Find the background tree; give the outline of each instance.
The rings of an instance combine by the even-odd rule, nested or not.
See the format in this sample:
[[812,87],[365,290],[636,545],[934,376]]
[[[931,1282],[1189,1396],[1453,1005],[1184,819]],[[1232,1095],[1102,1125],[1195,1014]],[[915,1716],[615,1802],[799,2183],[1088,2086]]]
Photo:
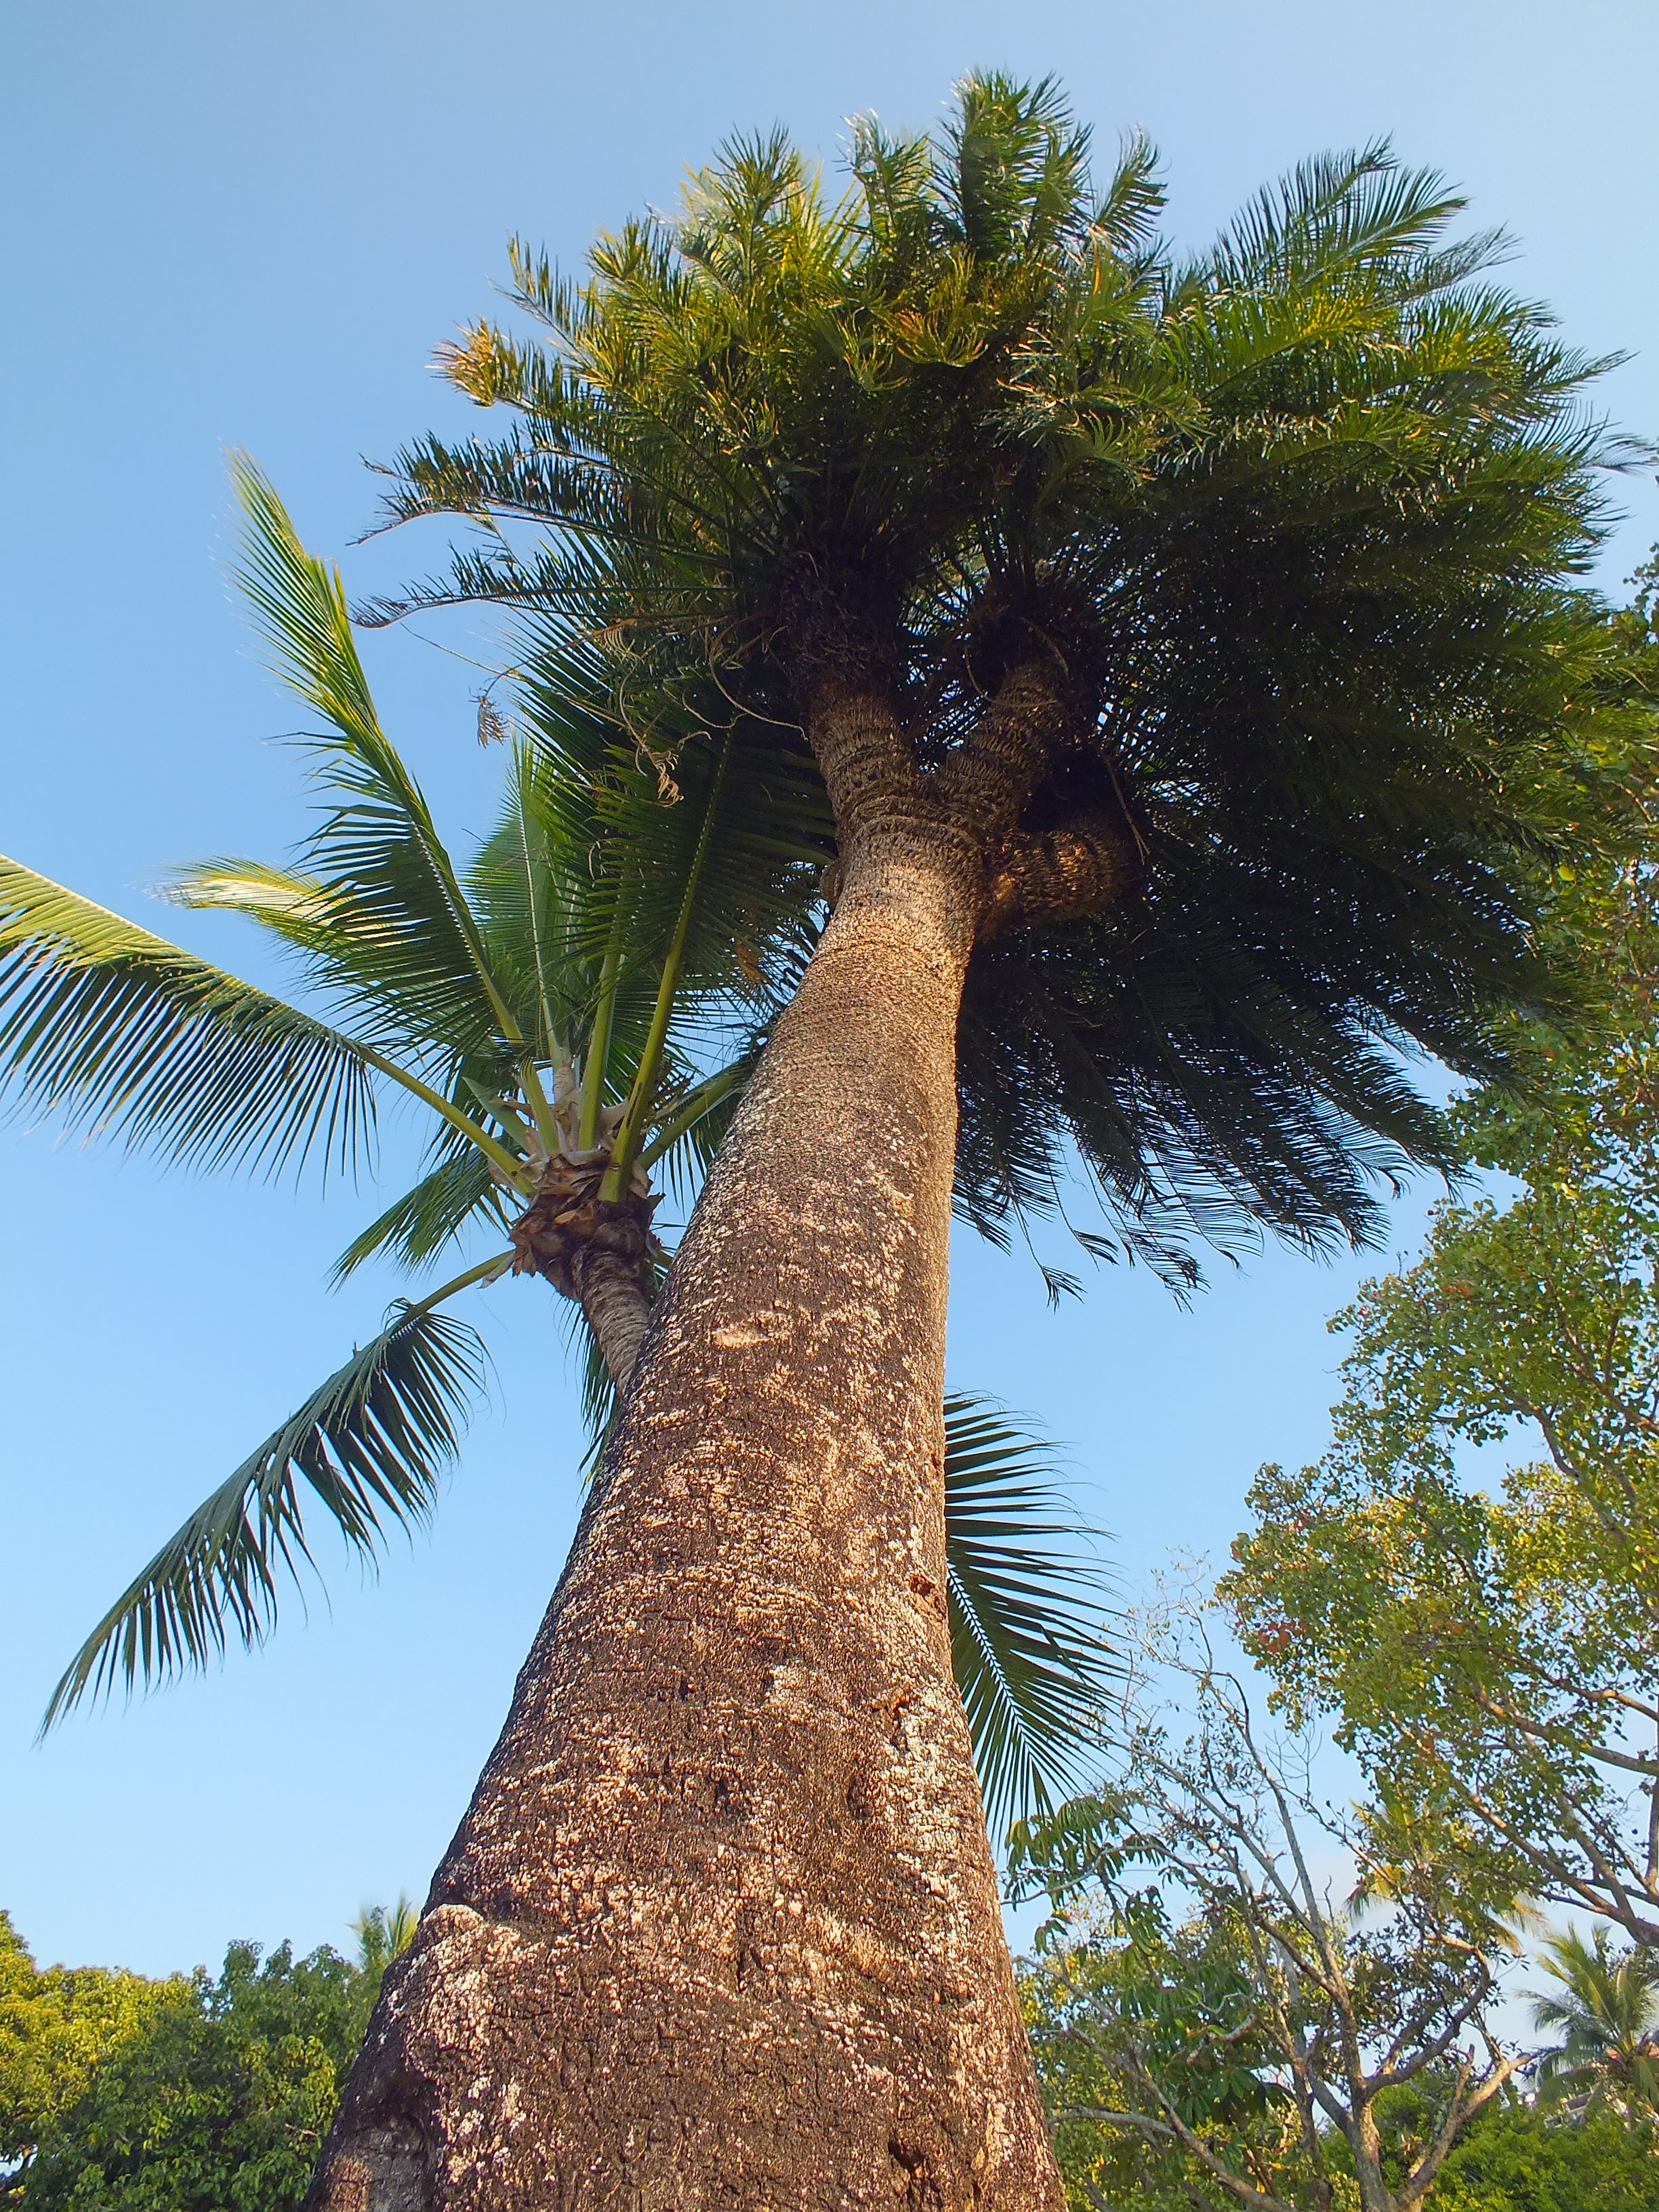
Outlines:
[[[1544,1026],[1522,1039],[1529,1089],[1480,1089],[1450,1118],[1463,1159],[1510,1178],[1510,1195],[1477,1195],[1441,1206],[1415,1265],[1370,1283],[1333,1327],[1353,1331],[1331,1450],[1314,1468],[1262,1470],[1249,1496],[1254,1516],[1223,1589],[1288,1711],[1325,1711],[1392,1804],[1437,1810],[1512,1887],[1607,1917],[1639,1944],[1659,1944],[1659,1312],[1654,1273],[1659,1249],[1659,1037],[1653,985],[1659,965],[1649,863],[1609,876],[1586,875],[1560,887],[1553,925],[1595,947],[1611,985],[1608,1028],[1577,1044]],[[1542,1450],[1497,1478],[1468,1449],[1514,1441]],[[1649,682],[1654,664],[1645,594],[1628,627]]]
[[40,2142],[82,2096],[94,2071],[120,2045],[146,2032],[159,2008],[184,2002],[187,1986],[181,1979],[155,1983],[132,1973],[95,1968],[38,1968],[7,1913],[0,1911],[0,2203],[14,2204]]
[[1559,2033],[1559,2040],[1540,2053],[1534,2066],[1543,2102],[1552,2106],[1570,2099],[1583,2108],[1607,2103],[1626,2118],[1659,2118],[1659,1960],[1650,1948],[1636,1946],[1615,1956],[1606,1924],[1596,1926],[1589,1941],[1575,1929],[1547,1941],[1541,1962],[1559,1985],[1557,1993],[1535,1996],[1532,2010],[1534,2027]]
[[[91,1984],[121,1984],[130,2012],[118,2034],[106,2036],[47,2113],[6,2187],[5,2203],[28,2212],[279,2212],[300,2201],[337,2097],[337,2084],[362,2035],[377,1981],[324,1948],[297,1961],[285,1943],[262,1961],[257,1945],[232,1944],[216,1979],[200,1968],[192,1977],[149,1984],[134,1977],[52,1970],[72,2007],[81,2004]],[[47,2068],[53,2065],[58,2037],[49,2029],[33,2046]]]
[[[1238,1924],[1201,1916],[1171,1921],[1155,1892],[1138,1898],[1120,1917],[1073,1899],[1066,1924],[1050,1929],[1044,1955],[1022,1967],[1021,1983],[1069,2201],[1080,2207],[1143,2205],[1177,2212],[1234,2197],[1224,2184],[1206,2190],[1206,2158],[1213,2158],[1257,2192],[1294,2200],[1315,2179],[1291,2101],[1277,2078],[1271,2036],[1261,2029],[1249,1962],[1241,1960]],[[1086,1830],[1068,1846],[1069,1874],[1079,1879],[1099,1840]],[[1036,1842],[1046,1855],[1055,1839],[1045,1829]]]
[[[1527,2104],[1494,2100],[1474,2121],[1449,2154],[1431,2199],[1434,2212],[1649,2212],[1656,2200],[1656,2144],[1650,2125],[1632,2126],[1608,2112],[1592,2114],[1571,2127],[1551,2121]],[[1396,2124],[1408,2149],[1413,2141],[1413,2114],[1402,2113]]]
[[[1310,1740],[1263,1741],[1243,1685],[1215,1659],[1207,1603],[1188,1590],[1148,1615],[1145,1645],[1152,1668],[1130,1706],[1131,1727],[1109,1788],[1022,1832],[1014,1861],[1024,1893],[1046,1893],[1056,1912],[1026,1988],[1036,2044],[1066,2172],[1092,2205],[1157,2201],[1281,2212],[1332,2212],[1352,2185],[1363,2212],[1406,2212],[1424,2202],[1460,2132],[1502,2088],[1517,2063],[1498,2043],[1487,2016],[1512,1940],[1490,1899],[1472,1892],[1383,1819],[1341,1816],[1314,1797]],[[1432,2105],[1432,2119],[1403,2169],[1387,2171],[1379,2106],[1407,2083]],[[1089,1903],[1095,1924],[1066,1917]]]

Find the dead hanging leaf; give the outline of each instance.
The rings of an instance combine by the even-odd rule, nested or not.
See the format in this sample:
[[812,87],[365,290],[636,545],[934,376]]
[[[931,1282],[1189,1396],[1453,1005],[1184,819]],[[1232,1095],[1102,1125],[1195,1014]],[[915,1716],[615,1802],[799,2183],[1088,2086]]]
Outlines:
[[762,981],[762,969],[756,949],[753,945],[744,939],[738,939],[733,948],[737,966],[746,984],[751,988],[758,988]]
[[506,741],[509,733],[507,723],[486,691],[477,698],[477,742],[481,747]]
[[677,744],[663,750],[653,750],[642,737],[635,734],[636,757],[649,766],[657,776],[659,802],[665,806],[678,804],[683,794],[672,773],[677,763],[679,747]]

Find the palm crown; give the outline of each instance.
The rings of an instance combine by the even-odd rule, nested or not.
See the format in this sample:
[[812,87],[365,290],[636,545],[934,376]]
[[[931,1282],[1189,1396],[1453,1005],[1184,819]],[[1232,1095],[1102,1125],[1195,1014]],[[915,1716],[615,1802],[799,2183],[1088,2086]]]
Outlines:
[[1559,1994],[1535,1996],[1532,2009],[1534,2026],[1559,2032],[1561,2041],[1542,2051],[1536,2064],[1541,2094],[1552,2103],[1572,2098],[1606,2100],[1626,2110],[1659,2115],[1659,1965],[1650,1952],[1637,1948],[1615,1956],[1605,1926],[1595,1929],[1591,1943],[1575,1929],[1543,1945],[1545,1966],[1558,1984]]
[[1616,713],[1581,708],[1603,636],[1597,607],[1560,581],[1594,546],[1602,438],[1573,408],[1590,365],[1555,343],[1544,314],[1484,279],[1501,241],[1447,236],[1462,202],[1380,148],[1307,165],[1253,204],[1208,253],[1181,260],[1153,234],[1162,197],[1149,148],[1135,143],[1096,198],[1086,143],[1053,86],[969,78],[938,143],[854,128],[848,193],[836,202],[784,137],[740,143],[692,181],[679,219],[638,222],[599,243],[583,284],[515,246],[513,296],[544,333],[534,343],[480,322],[443,358],[461,390],[516,418],[503,439],[422,442],[400,457],[390,515],[465,514],[487,533],[441,578],[375,612],[482,596],[532,611],[548,638],[606,636],[616,713],[647,743],[657,707],[699,671],[750,711],[786,762],[824,683],[855,678],[886,688],[922,778],[949,772],[1010,670],[1035,661],[1063,695],[1068,728],[1024,799],[1021,834],[1076,833],[1109,816],[1139,850],[1135,896],[983,927],[969,973],[961,1034],[960,1206],[989,1232],[1057,1201],[1065,1163],[1080,1156],[1127,1242],[1182,1278],[1191,1239],[1259,1222],[1304,1243],[1376,1226],[1372,1181],[1413,1158],[1445,1164],[1439,1127],[1401,1071],[1402,1048],[1486,1076],[1502,1071],[1494,1013],[1562,1001],[1528,935],[1543,873],[1601,812]]
[[[242,460],[235,474],[248,525],[242,578],[283,674],[327,726],[309,741],[324,809],[292,866],[216,860],[176,878],[174,899],[247,915],[295,952],[329,1019],[251,987],[13,862],[0,860],[0,1060],[21,1095],[80,1125],[198,1165],[351,1170],[368,1163],[380,1094],[412,1095],[433,1128],[425,1172],[345,1249],[337,1275],[385,1249],[415,1268],[485,1228],[494,1248],[434,1291],[394,1305],[386,1322],[211,1494],[110,1608],[55,1690],[47,1724],[85,1694],[200,1665],[234,1633],[254,1643],[272,1626],[281,1577],[312,1560],[307,1513],[319,1508],[360,1555],[373,1556],[387,1525],[426,1518],[484,1369],[477,1333],[444,1310],[459,1292],[512,1270],[545,1274],[576,1299],[594,1427],[608,1421],[665,1256],[651,1230],[650,1170],[695,1188],[809,945],[802,921],[821,861],[822,796],[746,716],[678,689],[658,705],[665,748],[690,719],[700,742],[678,752],[672,789],[605,711],[609,683],[569,655],[526,660],[526,734],[513,744],[502,817],[467,870],[455,867],[369,696],[337,579],[305,553],[270,484]],[[1047,1454],[975,1398],[948,1404],[951,1647],[994,1819],[1048,1800],[1087,1735],[1110,1665],[1098,1633],[1100,1577],[1083,1561]],[[582,1273],[597,1249],[634,1291],[619,1340]],[[574,1244],[557,1225],[573,1206],[606,1213],[610,1231]]]

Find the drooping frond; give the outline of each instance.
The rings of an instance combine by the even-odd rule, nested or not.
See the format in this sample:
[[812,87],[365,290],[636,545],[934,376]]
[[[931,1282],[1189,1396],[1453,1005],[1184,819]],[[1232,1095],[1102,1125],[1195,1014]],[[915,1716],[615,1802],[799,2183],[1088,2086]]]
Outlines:
[[20,1099],[73,1127],[154,1149],[170,1159],[208,1168],[251,1164],[273,1172],[316,1154],[349,1170],[373,1138],[374,1097],[370,1067],[349,1037],[17,863],[0,859],[0,1073]]
[[[945,1501],[948,1613],[953,1673],[969,1724],[987,1817],[994,1835],[1066,1796],[1098,1747],[1112,1684],[1121,1670],[1106,1640],[1109,1581],[1088,1549],[1096,1534],[1077,1519],[1057,1480],[1052,1452],[982,1396],[954,1394],[945,1400]],[[590,1437],[584,1470],[597,1466],[619,1411],[614,1383],[595,1340],[574,1306],[569,1311],[571,1340],[581,1367],[584,1419]]]
[[433,1303],[398,1306],[387,1327],[335,1373],[193,1513],[105,1615],[55,1687],[41,1726],[48,1729],[83,1698],[105,1696],[120,1681],[130,1690],[203,1667],[235,1636],[247,1647],[262,1641],[275,1622],[279,1583],[313,1562],[301,1482],[353,1552],[372,1560],[388,1527],[421,1524],[431,1510],[441,1472],[455,1453],[467,1404],[483,1382],[483,1350],[471,1328],[431,1310]]
[[1098,1743],[1108,1695],[1120,1668],[1104,1639],[1107,1578],[1085,1551],[1091,1533],[1076,1521],[1055,1479],[1052,1454],[982,1396],[953,1395],[945,1400],[945,1518],[952,1664],[972,1735],[978,1774],[992,1834],[1066,1796]]

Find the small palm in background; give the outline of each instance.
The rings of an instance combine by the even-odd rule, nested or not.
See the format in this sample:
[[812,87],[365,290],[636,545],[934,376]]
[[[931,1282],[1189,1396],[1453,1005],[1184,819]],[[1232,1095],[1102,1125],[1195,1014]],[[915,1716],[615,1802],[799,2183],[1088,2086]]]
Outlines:
[[1535,2069],[1541,2102],[1583,2110],[1597,2104],[1609,2106],[1630,2118],[1659,2115],[1659,1956],[1639,1946],[1615,1954],[1607,1926],[1597,1926],[1590,1942],[1574,1929],[1542,1945],[1544,1968],[1559,1985],[1559,1995],[1535,1995],[1532,2016],[1537,2028],[1560,2032],[1560,2041],[1540,2054]]
[[357,1939],[358,1966],[376,1995],[386,1969],[409,1945],[416,1934],[419,1912],[404,1892],[392,1906],[365,1905],[350,1925]]

